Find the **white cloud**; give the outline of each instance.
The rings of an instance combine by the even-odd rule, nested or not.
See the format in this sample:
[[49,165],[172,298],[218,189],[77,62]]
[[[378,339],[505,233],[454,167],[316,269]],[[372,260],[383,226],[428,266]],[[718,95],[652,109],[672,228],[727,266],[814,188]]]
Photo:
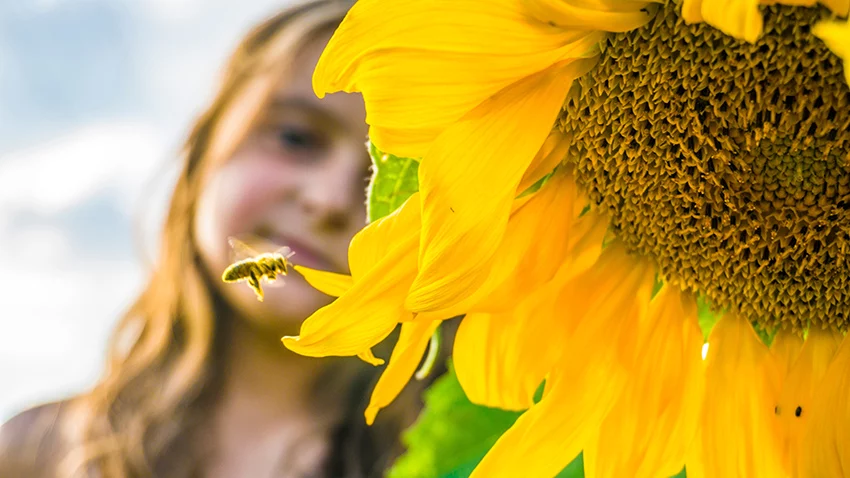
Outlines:
[[[76,207],[84,208],[87,201],[107,194],[121,204],[121,210],[128,216],[136,211],[132,207],[165,155],[162,137],[154,127],[131,121],[118,121],[82,127],[46,145],[12,153],[0,159],[0,270],[13,272],[0,275],[0,310],[4,311],[0,326],[0,381],[0,421],[24,407],[84,390],[94,382],[102,369],[108,334],[141,285],[143,274],[136,258],[129,256],[110,260],[86,259],[77,254],[70,241],[71,232],[60,223],[64,212]],[[39,214],[42,220],[13,226],[2,221],[23,214]],[[131,251],[130,244],[118,244],[120,250]],[[113,244],[122,240],[106,238]]]
[[201,0],[144,0],[143,7],[149,11],[154,17],[162,21],[171,22],[184,22],[189,20],[192,16],[197,14],[202,7],[207,8],[210,2],[205,2]]
[[37,213],[54,214],[73,207],[105,188],[116,188],[125,192],[121,195],[131,204],[134,198],[128,197],[139,192],[142,183],[141,178],[150,176],[156,167],[161,165],[166,152],[161,137],[154,128],[143,123],[118,122],[88,125],[46,144],[0,156],[0,217],[16,209],[27,208]]

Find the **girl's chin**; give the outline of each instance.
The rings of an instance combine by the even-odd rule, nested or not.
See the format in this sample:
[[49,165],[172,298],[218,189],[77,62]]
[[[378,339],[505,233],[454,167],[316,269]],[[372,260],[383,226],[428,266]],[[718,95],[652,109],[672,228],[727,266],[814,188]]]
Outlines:
[[249,289],[250,297],[246,294],[241,294],[240,301],[245,307],[244,315],[252,322],[262,322],[265,327],[272,328],[286,334],[297,334],[302,322],[320,308],[332,302],[333,298],[326,295],[313,288],[300,276],[290,275],[282,287],[264,287],[264,301],[260,303]]

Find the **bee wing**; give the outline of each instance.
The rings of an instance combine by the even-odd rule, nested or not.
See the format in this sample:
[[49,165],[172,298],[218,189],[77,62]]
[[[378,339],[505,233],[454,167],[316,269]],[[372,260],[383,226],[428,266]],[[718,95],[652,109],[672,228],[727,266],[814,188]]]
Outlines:
[[232,236],[227,238],[232,250],[232,260],[236,261],[253,257],[258,256],[260,253],[244,242]]
[[284,258],[288,259],[294,255],[295,255],[295,252],[291,250],[291,248],[287,246],[283,246],[278,249],[274,252],[281,254]]

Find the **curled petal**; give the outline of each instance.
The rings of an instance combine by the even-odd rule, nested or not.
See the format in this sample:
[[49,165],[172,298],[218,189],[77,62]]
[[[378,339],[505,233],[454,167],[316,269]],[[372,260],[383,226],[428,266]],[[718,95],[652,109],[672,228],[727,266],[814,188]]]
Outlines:
[[[586,72],[593,62],[572,61],[554,66],[520,81],[486,101],[441,134],[420,164],[420,189],[422,196],[422,232],[419,263],[420,271],[408,295],[405,305],[410,311],[423,312],[445,308],[457,303],[483,283],[487,276],[489,263],[503,237],[518,185],[529,164],[547,136],[573,79]],[[487,198],[486,207],[482,207],[481,198]],[[505,131],[517,132],[508,136]]]
[[318,290],[330,296],[337,297],[343,294],[353,286],[353,281],[350,275],[312,269],[304,266],[295,265],[294,269],[302,275],[309,284]]
[[365,362],[375,366],[379,366],[385,363],[385,361],[375,356],[370,349],[365,352],[362,352],[356,356]]
[[379,379],[372,393],[369,404],[365,412],[366,422],[371,425],[380,409],[389,405],[398,395],[413,375],[421,360],[426,347],[429,343],[431,337],[442,322],[438,320],[414,320],[402,324],[398,341],[393,350],[389,363]]

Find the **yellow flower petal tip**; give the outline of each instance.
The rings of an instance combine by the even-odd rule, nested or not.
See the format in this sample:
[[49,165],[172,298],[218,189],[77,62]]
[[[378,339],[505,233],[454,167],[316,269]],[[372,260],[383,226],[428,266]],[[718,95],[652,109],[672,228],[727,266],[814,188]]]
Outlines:
[[377,414],[380,410],[380,407],[376,406],[369,405],[366,409],[364,413],[365,420],[368,426],[372,426],[376,418]]
[[384,364],[386,362],[382,359],[377,357],[373,354],[371,350],[358,354],[358,358],[371,365],[375,366],[379,366]]
[[753,43],[757,41],[763,30],[763,19],[758,7],[760,0],[734,0],[726,1],[704,0],[684,0],[682,4],[682,15],[686,22],[691,23],[705,22],[729,35]]
[[850,57],[850,17],[846,20],[842,21],[824,21],[817,24],[812,28],[812,33],[823,41],[835,54],[841,58],[844,63],[844,68],[845,80],[850,84]]

